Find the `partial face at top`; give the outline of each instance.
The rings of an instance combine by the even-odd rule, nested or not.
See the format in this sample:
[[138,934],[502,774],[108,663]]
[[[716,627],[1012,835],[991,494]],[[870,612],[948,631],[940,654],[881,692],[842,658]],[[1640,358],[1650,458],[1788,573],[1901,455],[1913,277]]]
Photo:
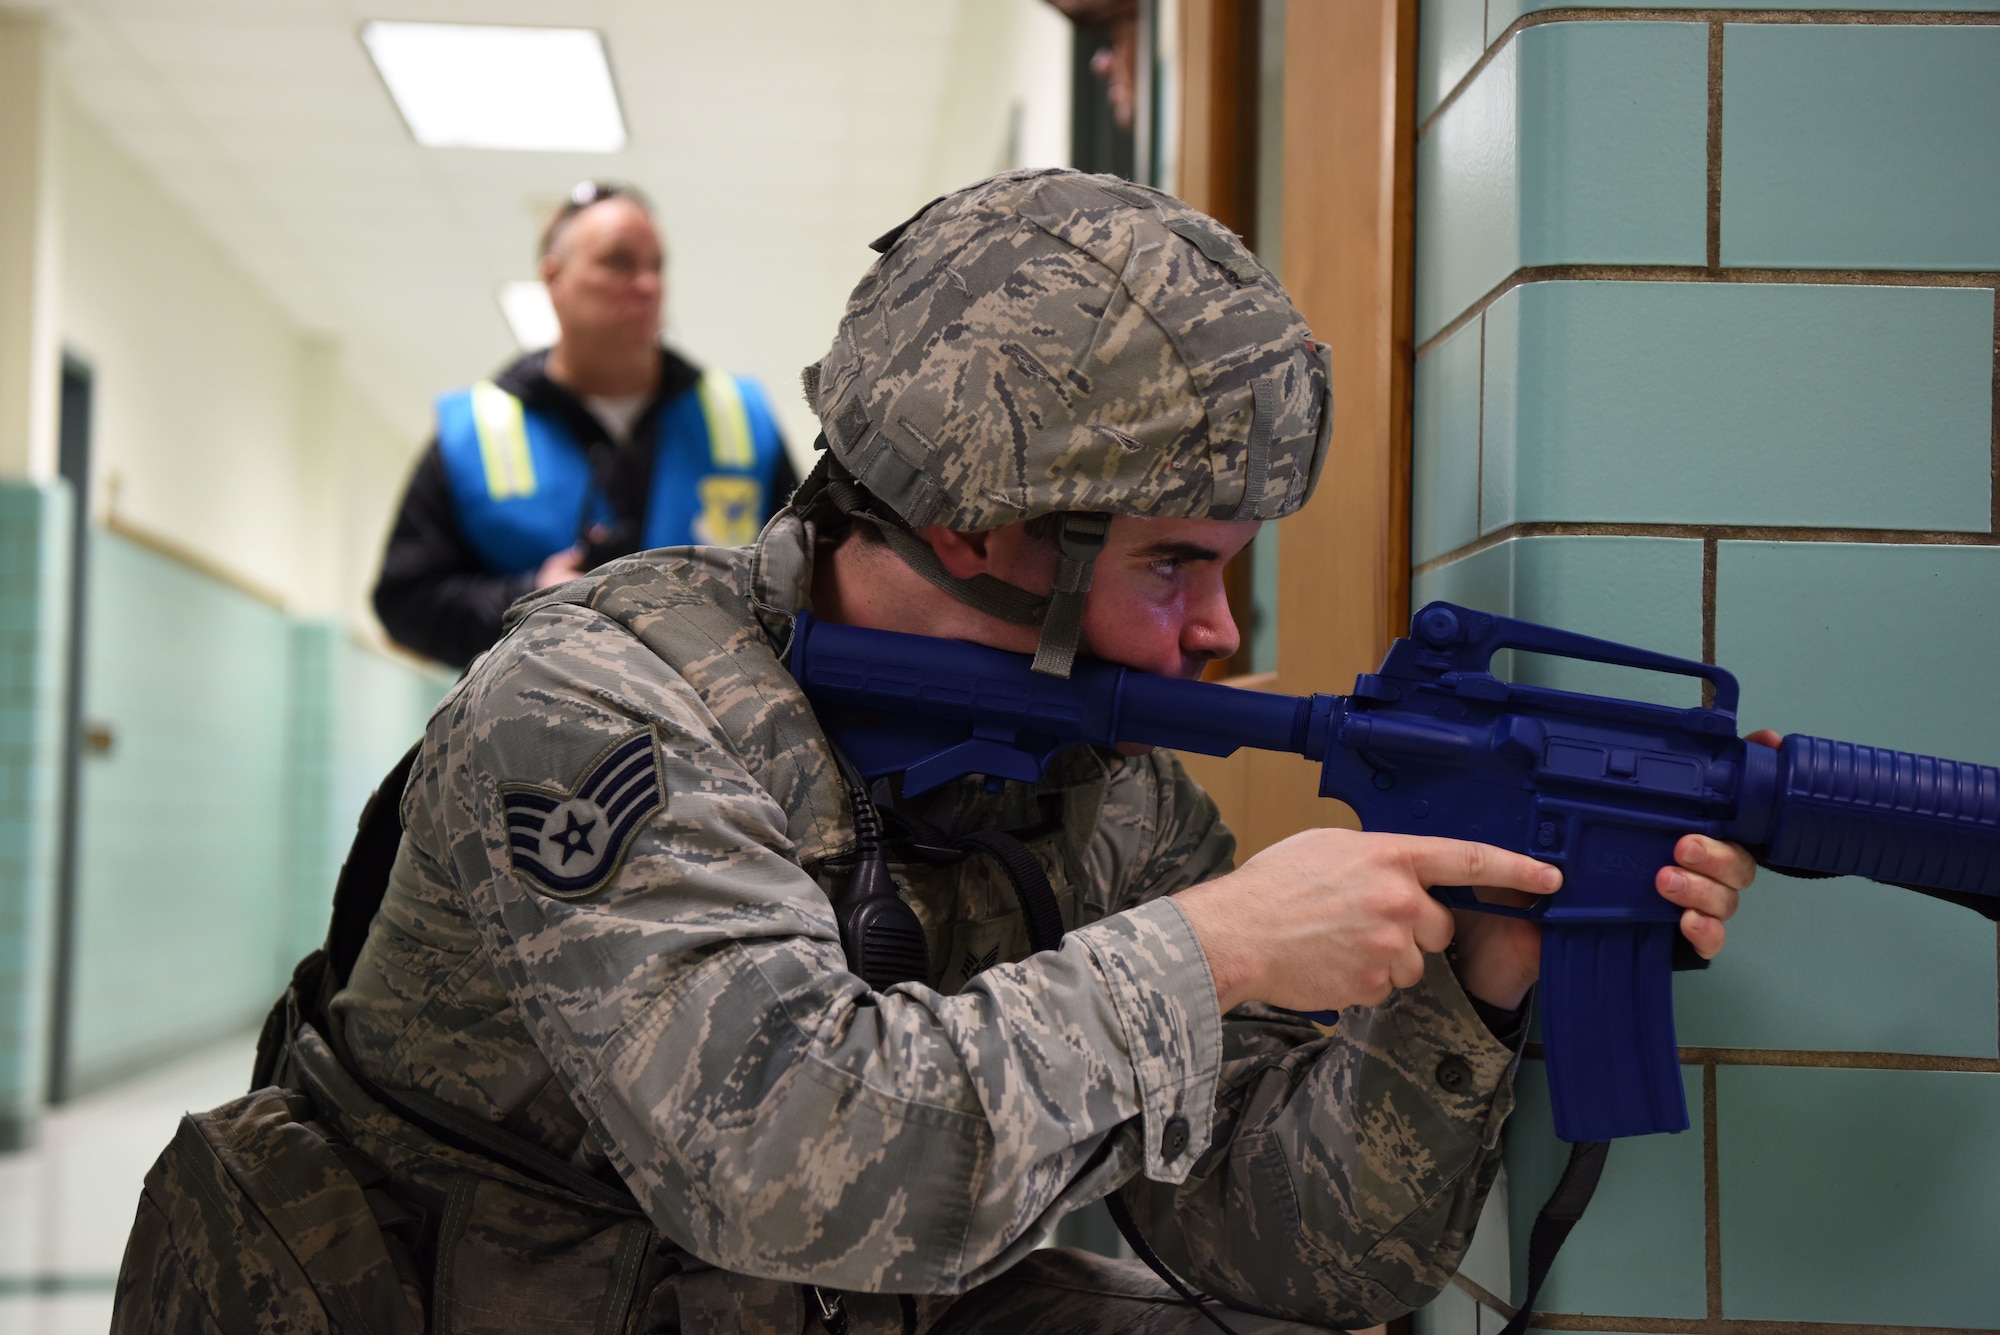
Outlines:
[[663,249],[655,226],[645,211],[629,199],[613,198],[590,205],[571,218],[558,234],[551,252],[541,261],[541,272],[566,342],[649,346],[658,340],[663,312]]

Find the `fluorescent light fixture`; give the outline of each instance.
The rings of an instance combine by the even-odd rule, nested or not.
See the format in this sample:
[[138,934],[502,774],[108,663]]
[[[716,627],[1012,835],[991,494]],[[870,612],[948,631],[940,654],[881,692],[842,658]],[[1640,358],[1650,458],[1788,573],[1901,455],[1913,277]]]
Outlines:
[[496,293],[498,304],[520,348],[525,352],[551,347],[557,340],[560,332],[557,319],[544,284],[536,279],[504,282]]
[[625,147],[626,132],[600,34],[588,29],[371,21],[363,26],[361,37],[415,139],[424,146],[545,151],[614,152]]

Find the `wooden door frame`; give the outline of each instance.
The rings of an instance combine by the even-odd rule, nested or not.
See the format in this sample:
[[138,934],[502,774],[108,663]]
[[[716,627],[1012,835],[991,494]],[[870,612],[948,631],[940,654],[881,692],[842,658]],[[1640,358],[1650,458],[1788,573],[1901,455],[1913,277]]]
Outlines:
[[[1331,348],[1336,408],[1331,454],[1314,497],[1303,511],[1275,526],[1279,546],[1276,672],[1254,684],[1291,693],[1348,690],[1357,672],[1372,670],[1409,615],[1416,34],[1418,0],[1294,0],[1286,6],[1281,277],[1319,340]],[[1226,160],[1240,139],[1242,53],[1230,42],[1247,0],[1182,0],[1181,193],[1198,208],[1230,210],[1241,196],[1240,169]],[[1242,857],[1309,826],[1355,823],[1347,809],[1317,798],[1317,768],[1297,757],[1248,750],[1226,760],[1189,756],[1189,769],[1215,795],[1238,838]]]

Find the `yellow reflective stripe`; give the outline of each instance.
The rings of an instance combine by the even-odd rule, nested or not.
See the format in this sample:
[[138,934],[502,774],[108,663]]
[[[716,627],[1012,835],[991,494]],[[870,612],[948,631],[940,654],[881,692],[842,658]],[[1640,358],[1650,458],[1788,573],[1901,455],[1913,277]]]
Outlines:
[[487,380],[471,387],[471,404],[489,495],[494,500],[533,495],[536,490],[536,479],[529,449],[521,401]]
[[699,383],[698,392],[708,431],[712,463],[715,468],[750,468],[756,461],[747,413],[740,390],[733,377],[723,372],[711,371],[704,374]]

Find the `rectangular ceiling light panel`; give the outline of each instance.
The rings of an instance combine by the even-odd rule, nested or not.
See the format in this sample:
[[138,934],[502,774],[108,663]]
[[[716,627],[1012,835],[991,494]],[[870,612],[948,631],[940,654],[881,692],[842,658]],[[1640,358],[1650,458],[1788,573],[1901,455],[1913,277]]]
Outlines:
[[626,132],[600,34],[592,30],[374,21],[364,24],[361,37],[414,137],[424,146],[541,151],[614,152],[625,147]]

